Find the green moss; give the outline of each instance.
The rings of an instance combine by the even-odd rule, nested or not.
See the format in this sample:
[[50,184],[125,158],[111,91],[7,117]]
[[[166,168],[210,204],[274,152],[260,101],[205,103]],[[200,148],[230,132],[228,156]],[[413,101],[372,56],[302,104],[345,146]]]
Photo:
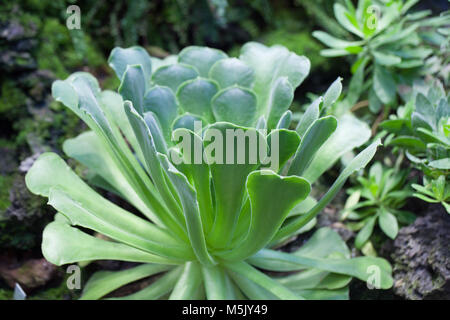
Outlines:
[[105,60],[95,47],[90,38],[84,34],[83,30],[68,30],[66,26],[57,19],[53,18],[47,18],[40,32],[41,43],[40,43],[37,54],[37,61],[40,69],[47,69],[53,71],[59,79],[67,77],[69,73],[78,67],[84,65],[88,65],[91,67],[97,67],[103,64]]
[[17,86],[13,81],[4,81],[1,87],[0,102],[0,116],[5,117],[11,118],[17,115],[19,107],[25,104],[26,98],[25,94]]
[[29,300],[57,300],[78,299],[82,290],[72,290],[68,289],[67,284],[67,279],[69,275],[66,275],[59,285],[56,287],[45,289],[36,293],[32,295],[27,298]]
[[13,180],[13,176],[4,176],[0,175],[0,220],[2,220],[2,211],[6,210],[11,204],[10,201],[9,196],[9,192],[12,185]]
[[4,289],[0,289],[0,300],[11,300],[13,296],[13,291]]

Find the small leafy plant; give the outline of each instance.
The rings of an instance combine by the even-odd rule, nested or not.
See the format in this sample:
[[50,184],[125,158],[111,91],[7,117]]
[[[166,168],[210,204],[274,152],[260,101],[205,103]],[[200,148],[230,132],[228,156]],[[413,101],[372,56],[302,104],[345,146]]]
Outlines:
[[414,214],[408,211],[399,210],[405,205],[407,198],[412,196],[412,190],[404,184],[408,175],[408,170],[400,170],[393,168],[388,168],[378,162],[371,166],[367,177],[360,176],[356,179],[360,184],[353,188],[349,188],[346,192],[350,195],[342,212],[341,219],[346,220],[359,221],[348,224],[354,230],[359,230],[355,240],[355,246],[360,249],[363,248],[363,252],[373,252],[373,247],[372,243],[368,243],[376,224],[378,224],[383,233],[392,239],[396,238],[399,227],[399,222],[403,224],[409,224],[413,222],[415,218]]
[[[400,0],[389,1],[367,0],[359,0],[356,9],[351,0],[346,0],[346,6],[339,3],[334,3],[334,14],[339,24],[359,40],[351,41],[336,38],[329,34],[322,31],[314,31],[313,36],[331,48],[322,50],[321,55],[329,57],[356,55],[357,57],[351,68],[352,73],[362,82],[366,77],[365,88],[368,92],[369,109],[373,112],[378,112],[382,105],[396,106],[397,85],[411,83],[413,79],[423,74],[424,69],[428,75],[432,71],[438,73],[445,70],[444,66],[448,63],[448,26],[450,22],[450,16],[448,12],[436,17],[430,17],[430,11],[420,11],[412,13],[407,13],[419,0],[404,1]],[[447,81],[448,73],[441,76]]]
[[[334,116],[320,116],[318,104],[313,104],[303,116],[295,130],[290,130],[291,114],[289,110],[294,91],[309,73],[309,60],[280,46],[267,47],[257,43],[248,43],[242,49],[239,59],[228,57],[224,52],[206,47],[187,47],[176,56],[161,60],[150,57],[142,47],[114,48],[108,61],[121,81],[118,93],[101,90],[95,78],[88,73],[75,73],[63,81],[56,81],[52,86],[53,96],[73,111],[89,126],[90,130],[64,143],[64,153],[88,167],[91,184],[116,194],[135,207],[127,211],[101,195],[75,174],[56,153],[41,154],[27,174],[26,183],[31,192],[44,196],[58,212],[43,234],[42,251],[47,260],[58,265],[104,259],[129,261],[143,264],[117,272],[102,271],[93,275],[84,288],[82,299],[100,299],[125,284],[156,274],[162,275],[147,287],[121,299],[237,299],[242,298],[259,299],[348,298],[348,284],[353,276],[367,282],[374,267],[378,270],[374,285],[379,288],[392,287],[391,268],[386,260],[370,257],[351,258],[347,246],[334,231],[324,228],[317,230],[308,243],[290,254],[272,249],[286,241],[309,223],[329,203],[352,173],[362,168],[371,160],[380,142],[375,141],[352,160],[321,199],[317,200],[310,196],[311,184],[338,159],[327,143],[340,128]],[[340,94],[340,86],[332,85],[323,98],[323,105],[332,104]],[[287,277],[268,275],[257,269],[276,271],[301,271]],[[348,149],[349,141],[340,137],[332,147]],[[104,235],[97,238],[89,230]]]
[[450,119],[450,109],[449,98],[442,85],[437,79],[430,82],[416,82],[409,95],[410,97],[406,105],[397,111],[397,115],[393,115],[381,124],[381,128],[391,134],[385,140],[385,144],[404,151],[408,159],[419,169],[424,172],[423,186],[413,183],[413,187],[417,192],[413,195],[425,201],[435,203],[441,203],[450,214],[450,206],[448,202],[450,195],[450,190],[448,184],[448,179],[450,167],[450,141],[449,137]]

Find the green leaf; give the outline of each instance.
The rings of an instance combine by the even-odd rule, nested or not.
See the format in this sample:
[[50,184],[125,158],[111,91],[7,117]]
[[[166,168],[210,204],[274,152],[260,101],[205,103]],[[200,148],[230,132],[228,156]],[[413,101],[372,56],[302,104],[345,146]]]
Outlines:
[[324,93],[322,108],[321,113],[324,114],[326,110],[330,108],[331,107],[333,103],[335,103],[341,94],[342,90],[342,78],[338,77],[330,86],[327,90],[325,94]]
[[138,112],[142,116],[144,109],[143,102],[145,91],[146,93],[147,88],[145,84],[145,78],[143,70],[140,65],[133,65],[127,67],[118,90],[122,96],[123,100],[127,100],[131,101]]
[[177,102],[175,96],[170,88],[156,85],[146,92],[143,103],[144,109],[144,113],[150,111],[154,113],[158,118],[160,124],[163,131],[166,142],[170,145],[171,138],[172,124],[176,117],[178,113],[178,109]]
[[214,82],[206,79],[199,78],[191,80],[185,82],[179,87],[176,95],[180,105],[183,110],[192,114],[198,115],[203,118],[208,120],[210,122],[214,122],[214,117],[211,108],[211,101],[213,97],[219,90],[218,85]]
[[200,136],[189,130],[182,128],[173,131],[173,136],[177,138],[183,138],[183,143],[186,138],[189,142],[190,148],[187,150],[183,150],[184,164],[189,168],[189,172],[192,178],[192,182],[194,187],[197,192],[197,199],[199,206],[200,213],[205,232],[208,233],[213,224],[214,216],[214,209],[211,191],[210,172],[208,164],[204,161],[203,157],[204,151],[203,142]]
[[377,216],[373,216],[364,221],[365,222],[364,227],[360,230],[356,237],[355,241],[355,245],[357,248],[361,248],[366,242],[370,237],[373,231],[374,226],[377,218]]
[[212,101],[212,110],[215,117],[216,121],[221,121],[230,122],[238,125],[247,126],[251,126],[255,123],[257,114],[256,113],[256,108],[257,98],[253,92],[245,88],[231,87],[220,91],[215,95]]
[[226,54],[220,50],[204,47],[194,46],[190,46],[185,48],[179,53],[178,58],[179,62],[182,63],[193,66],[198,70],[200,76],[207,78],[210,70],[213,65],[219,60],[227,58]]
[[287,77],[280,77],[273,83],[272,90],[268,103],[268,110],[266,114],[267,122],[267,126],[269,130],[275,128],[282,115],[288,110],[293,100],[294,94],[294,90]]
[[[251,216],[249,229],[247,235],[242,242],[230,251],[222,253],[221,256],[228,260],[236,260],[243,259],[255,253],[266,245],[272,238],[295,205],[304,200],[310,191],[310,186],[308,182],[302,178],[294,176],[286,177],[279,176],[273,172],[265,171],[254,171],[248,175],[246,186],[251,205]],[[272,200],[277,198],[277,202]]]
[[300,144],[299,148],[294,157],[288,172],[289,175],[303,176],[305,170],[311,162],[314,156],[319,149],[336,129],[337,125],[337,121],[335,117],[331,116],[326,116],[315,121],[309,128],[305,134]]
[[442,158],[444,159],[440,159],[429,162],[428,165],[429,166],[436,169],[446,170],[450,170],[450,158]]
[[216,62],[210,70],[209,73],[209,77],[216,81],[222,89],[235,85],[243,87],[250,88],[255,80],[254,70],[248,66],[240,60],[236,58],[228,58],[226,59],[222,59]]
[[230,270],[227,270],[227,272],[234,281],[234,282],[245,295],[248,298],[254,300],[279,300],[279,298],[275,295],[258,284],[241,275]]
[[177,282],[168,300],[184,300],[193,299],[198,293],[202,289],[201,286],[203,282],[200,265],[194,261],[188,261],[184,266],[183,272],[179,277]]
[[198,75],[197,71],[191,66],[182,64],[174,64],[161,67],[153,73],[152,80],[155,84],[162,86],[166,86],[170,88],[175,93],[180,85],[184,82],[188,80],[196,78]]
[[113,188],[116,193],[125,199],[131,204],[148,217],[153,217],[153,213],[146,205],[135,191],[126,178],[120,168],[108,152],[108,150],[96,134],[91,131],[87,131],[72,139],[67,139],[63,145],[63,149],[66,155],[78,161],[89,168],[91,172],[102,177]]
[[418,151],[422,150],[426,150],[426,144],[421,140],[415,137],[409,136],[400,136],[393,138],[389,143],[390,146],[400,146],[405,148],[412,149]]
[[[295,131],[284,129],[276,129],[271,131],[267,138],[267,144],[271,149],[270,155],[272,163],[274,162],[274,157],[278,157],[278,164],[277,168],[273,168],[274,172],[275,171],[281,170],[286,162],[294,155],[299,145],[301,140],[299,136]],[[272,145],[272,138],[278,139],[278,148],[274,145]],[[276,141],[273,142],[276,143]]]
[[[278,251],[263,249],[258,253],[259,257],[263,257],[274,261],[279,261],[280,265],[284,265],[286,267],[289,265],[291,271],[302,269],[306,267],[310,267],[340,274],[349,275],[357,278],[363,281],[367,281],[371,275],[369,271],[371,266],[375,266],[378,267],[380,278],[380,287],[384,289],[390,288],[393,284],[393,280],[391,275],[392,269],[388,262],[384,259],[372,257],[359,257],[351,259],[329,259],[308,257],[297,254],[295,255]],[[282,269],[287,271],[287,268]]]
[[364,44],[364,42],[362,41],[347,41],[336,38],[325,32],[321,31],[314,31],[312,34],[313,36],[324,44],[330,47],[338,49],[344,49],[348,47],[360,46]]
[[303,115],[296,128],[296,131],[299,135],[302,139],[304,135],[307,130],[319,117],[320,110],[319,107],[322,102],[322,97],[319,97],[310,104]]
[[125,48],[117,47],[112,50],[108,60],[108,63],[115,72],[120,81],[123,77],[123,76],[126,71],[128,66],[135,65],[141,65],[145,78],[144,85],[147,86],[150,84],[150,79],[152,71],[152,65],[150,56],[144,48],[136,46]]
[[167,218],[169,222],[175,232],[180,236],[184,236],[184,218],[182,214],[180,206],[177,200],[172,194],[163,175],[161,164],[158,158],[155,143],[148,127],[145,121],[136,111],[130,102],[125,102],[125,111],[137,138],[144,155],[145,162],[144,164],[147,171],[150,175],[161,197],[169,210]]
[[311,220],[332,200],[342,187],[345,182],[350,175],[355,172],[366,166],[368,162],[372,159],[376,151],[377,146],[381,144],[380,140],[378,139],[361,152],[349,163],[326,193],[314,207],[307,214],[294,218],[281,228],[274,238],[273,241],[280,239],[294,232],[305,225]]
[[236,299],[234,291],[233,286],[230,279],[221,266],[214,266],[210,267],[202,267],[203,280],[205,284],[206,293],[208,300],[232,300]]
[[380,227],[386,235],[392,239],[395,239],[397,235],[398,231],[398,223],[396,217],[386,209],[384,208],[380,208],[380,212],[378,222]]
[[[205,131],[204,138],[205,153],[207,161],[210,166],[212,181],[214,188],[214,196],[216,208],[214,225],[208,236],[208,243],[212,246],[220,248],[226,246],[231,239],[239,214],[244,196],[245,188],[245,182],[249,173],[257,168],[260,163],[259,159],[260,149],[267,150],[267,145],[265,139],[256,129],[239,127],[229,123],[221,123],[219,122],[209,126]],[[234,150],[233,154],[226,150],[228,145],[234,146]],[[218,137],[222,140],[218,147],[224,149],[215,149]],[[211,155],[214,147],[215,156]],[[228,135],[227,130],[232,133]]]
[[106,200],[92,191],[90,197],[86,196],[84,198],[76,197],[72,198],[66,193],[58,188],[50,188],[49,200],[49,204],[69,219],[69,223],[74,226],[79,226],[99,232],[111,238],[120,242],[147,252],[171,259],[175,261],[192,258],[193,255],[189,247],[177,241],[165,231],[138,217],[137,217]]
[[95,260],[116,260],[136,262],[167,264],[174,264],[178,262],[172,260],[148,253],[123,244],[99,239],[89,235],[77,229],[70,226],[66,223],[56,222],[56,221],[47,225],[43,233],[42,248],[42,252],[47,261],[59,266],[70,263]]
[[289,300],[295,300],[302,299],[302,297],[295,294],[291,291],[266,275],[242,261],[236,262],[225,262],[225,266],[232,271],[254,282],[268,291],[280,299]]
[[292,111],[288,110],[280,117],[280,118],[276,126],[276,129],[289,129],[290,125],[292,121]]
[[324,49],[320,51],[320,54],[324,57],[335,57],[346,56],[351,54],[348,50],[342,49]]
[[369,91],[368,98],[369,104],[369,108],[372,113],[379,113],[383,105],[383,103],[378,96],[373,86],[372,86]]
[[334,12],[336,20],[338,21],[340,25],[350,32],[360,37],[360,38],[364,38],[364,35],[362,31],[352,23],[349,19],[349,13],[344,6],[339,3],[335,3],[333,9],[334,7]]
[[262,44],[254,42],[249,42],[242,47],[241,52],[240,59],[255,71],[255,81],[253,86],[253,90],[258,97],[257,106],[257,111],[258,115],[267,114],[269,108],[271,95],[278,78],[283,77],[287,77],[289,82],[294,90],[301,84],[308,74],[310,69],[310,62],[305,56],[299,56],[292,52],[281,46],[277,46],[267,47]]
[[83,290],[83,293],[80,300],[96,300],[119,288],[124,285],[168,270],[172,268],[172,266],[155,264],[144,264],[131,268],[119,271],[100,271],[95,273],[90,277]]
[[379,51],[373,51],[372,53],[374,57],[376,62],[381,65],[386,66],[390,66],[398,64],[402,62],[402,59],[399,57],[393,54],[386,53]]
[[396,88],[397,86],[392,74],[385,68],[377,64],[376,64],[374,69],[373,84],[373,88],[378,98],[385,104],[389,104],[395,100],[396,94]]
[[338,124],[335,131],[317,152],[310,164],[304,173],[304,177],[311,183],[313,183],[327,170],[336,163],[336,161],[348,152],[362,145],[370,139],[371,131],[367,124],[351,114],[345,114],[338,118]]
[[178,192],[182,205],[189,238],[191,244],[195,254],[200,263],[207,266],[216,264],[215,260],[210,254],[206,245],[201,217],[200,216],[196,193],[195,189],[190,185],[186,177],[171,164],[165,155],[158,154],[165,172]]
[[172,129],[173,131],[180,128],[184,128],[197,133],[196,131],[195,122],[199,122],[202,124],[202,128],[204,127],[207,122],[207,121],[200,117],[199,116],[186,113],[180,116],[175,119],[172,125]]
[[107,300],[155,300],[160,298],[168,294],[174,290],[174,287],[182,273],[184,267],[181,266],[168,272],[145,288],[133,294],[117,298],[110,298]]

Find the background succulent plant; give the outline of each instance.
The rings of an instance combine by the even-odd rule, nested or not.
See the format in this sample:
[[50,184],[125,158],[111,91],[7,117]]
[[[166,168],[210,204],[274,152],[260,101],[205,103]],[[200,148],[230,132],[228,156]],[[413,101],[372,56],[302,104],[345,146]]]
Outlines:
[[[34,193],[46,197],[58,213],[44,231],[42,249],[47,260],[57,265],[103,259],[130,261],[143,264],[123,271],[96,273],[88,282],[83,292],[84,299],[99,299],[122,285],[156,274],[163,274],[154,283],[124,299],[154,299],[158,298],[189,299],[197,298],[220,299],[248,298],[257,299],[347,298],[347,286],[352,276],[365,281],[371,278],[370,267],[378,270],[375,286],[388,289],[392,284],[390,264],[383,259],[370,257],[350,258],[349,250],[335,232],[329,229],[319,229],[305,246],[292,253],[285,253],[271,249],[297,233],[325,207],[342,187],[349,175],[365,166],[373,156],[380,141],[376,141],[351,160],[327,192],[318,201],[310,196],[311,184],[340,158],[332,151],[356,146],[354,137],[342,135],[345,130],[327,111],[340,95],[340,79],[333,83],[323,97],[310,105],[294,130],[290,130],[291,120],[290,106],[295,91],[309,73],[309,60],[280,46],[267,47],[256,42],[243,45],[239,59],[229,58],[221,51],[204,47],[187,47],[177,55],[161,60],[151,57],[141,47],[115,48],[108,61],[121,81],[118,92],[102,91],[94,77],[86,73],[75,73],[63,81],[56,81],[52,88],[54,98],[67,106],[89,126],[90,130],[64,143],[64,153],[89,167],[92,184],[115,193],[130,203],[136,210],[125,210],[102,196],[75,174],[59,156],[53,153],[42,154],[26,175],[27,186]],[[272,155],[269,142],[277,135],[279,142],[279,165],[271,170],[262,170],[265,159],[258,158],[255,164],[248,161],[251,146],[245,144],[245,162],[223,163],[172,162],[172,155],[177,154],[186,159],[195,156],[190,150],[180,149],[173,137],[182,134],[205,149],[209,147],[208,134],[213,129],[222,132],[231,129],[256,134],[260,146]],[[302,271],[287,277],[269,276],[255,268],[273,271]],[[86,229],[103,234],[108,240],[92,236]],[[200,131],[194,127],[195,119],[203,122]]]

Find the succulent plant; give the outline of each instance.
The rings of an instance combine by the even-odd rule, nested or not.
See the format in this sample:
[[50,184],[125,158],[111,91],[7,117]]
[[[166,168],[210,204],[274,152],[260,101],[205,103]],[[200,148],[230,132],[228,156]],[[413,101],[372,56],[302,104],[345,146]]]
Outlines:
[[[109,63],[121,80],[118,92],[102,91],[94,77],[86,73],[74,73],[65,80],[53,83],[53,96],[77,114],[91,130],[64,142],[63,151],[89,168],[89,183],[118,195],[135,208],[126,210],[104,197],[85,182],[55,153],[45,153],[38,158],[26,176],[27,187],[34,193],[49,198],[49,204],[59,212],[43,232],[42,251],[47,260],[58,265],[107,259],[137,262],[141,265],[115,272],[103,271],[94,274],[85,286],[82,299],[99,299],[127,283],[157,274],[162,275],[147,287],[122,299],[192,299],[196,298],[223,299],[251,298],[260,299],[346,298],[351,277],[373,282],[379,289],[392,286],[391,267],[386,260],[370,257],[350,258],[349,250],[336,232],[326,228],[319,229],[305,245],[290,254],[273,249],[311,222],[339,191],[349,175],[365,166],[375,154],[379,141],[375,141],[352,160],[324,195],[318,201],[309,195],[312,183],[338,159],[323,145],[338,128],[337,118],[322,114],[340,95],[340,82],[333,84],[322,99],[309,107],[294,130],[289,129],[291,122],[290,106],[296,89],[309,73],[309,60],[280,46],[267,47],[257,43],[248,43],[242,48],[240,58],[230,58],[222,51],[205,47],[187,47],[176,56],[161,60],[151,57],[141,47],[117,48],[111,52]],[[270,276],[258,269],[274,271],[301,271],[287,277]],[[348,147],[342,136],[333,148]],[[107,237],[94,237],[88,229]],[[378,274],[374,277],[371,271],[375,266]]]

